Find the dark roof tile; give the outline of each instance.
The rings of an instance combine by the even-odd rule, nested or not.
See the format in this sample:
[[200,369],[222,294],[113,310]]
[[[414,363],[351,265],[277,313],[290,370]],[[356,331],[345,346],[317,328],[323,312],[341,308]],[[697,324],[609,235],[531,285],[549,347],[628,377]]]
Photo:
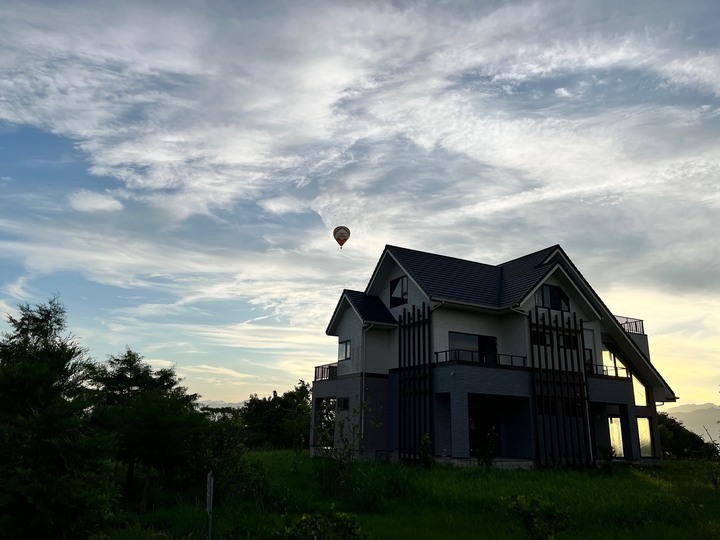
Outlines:
[[386,324],[395,324],[396,320],[386,306],[382,302],[379,297],[366,294],[366,293],[345,289],[343,294],[358,313],[364,322],[372,322]]
[[550,264],[545,262],[547,258],[559,246],[553,246],[545,249],[496,266],[393,246],[386,246],[386,250],[390,253],[424,292],[431,298],[498,308],[516,305],[534,288],[550,269]]

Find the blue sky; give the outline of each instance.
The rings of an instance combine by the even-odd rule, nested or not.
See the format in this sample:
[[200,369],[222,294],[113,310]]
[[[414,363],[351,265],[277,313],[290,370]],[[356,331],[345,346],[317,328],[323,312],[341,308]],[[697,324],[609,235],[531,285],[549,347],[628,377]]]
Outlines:
[[[335,360],[336,342],[323,334],[342,288],[363,290],[386,243],[496,264],[559,242],[614,313],[644,319],[655,364],[684,403],[719,402],[720,378],[720,5],[717,1],[537,1],[531,2],[56,2],[7,1],[0,4],[0,310],[12,314],[19,303],[39,303],[58,293],[68,310],[70,329],[98,361],[131,347],[157,367],[174,365],[190,390],[209,400],[242,401],[254,392],[262,396],[312,378],[314,366]],[[340,223],[353,231],[344,249],[339,250],[330,233]]]

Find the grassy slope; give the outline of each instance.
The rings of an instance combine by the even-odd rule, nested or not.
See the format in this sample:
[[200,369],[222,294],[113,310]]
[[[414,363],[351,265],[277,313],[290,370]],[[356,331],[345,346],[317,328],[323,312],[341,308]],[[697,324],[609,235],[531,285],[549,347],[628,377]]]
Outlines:
[[[250,458],[262,462],[268,477],[248,494],[248,486],[240,486],[246,494],[238,499],[231,494],[218,497],[213,516],[213,540],[244,538],[282,538],[282,532],[304,513],[318,514],[322,519],[336,512],[351,512],[370,539],[484,539],[548,538],[551,532],[558,539],[711,539],[720,539],[720,492],[711,482],[711,463],[703,461],[666,461],[656,467],[615,466],[612,475],[605,475],[600,470],[584,471],[545,470],[492,470],[485,472],[477,467],[460,468],[436,467],[430,470],[393,464],[363,464],[349,472],[330,468],[304,454],[299,459],[290,451],[252,452]],[[179,500],[172,508],[157,510],[104,539],[142,540],[153,538],[202,538],[207,530],[203,485],[194,501]],[[512,505],[513,500],[523,502],[529,508],[538,504],[528,515],[537,519],[525,528],[520,511]]]
[[316,501],[318,509],[334,504],[336,509],[355,513],[364,531],[372,538],[429,538],[523,538],[527,536],[519,512],[511,507],[512,497],[520,495],[527,501],[538,501],[542,508],[556,510],[566,517],[563,529],[557,531],[556,538],[639,539],[720,538],[720,491],[714,489],[710,479],[710,463],[702,461],[666,461],[655,467],[638,467],[616,466],[610,476],[599,471],[527,470],[491,470],[488,474],[477,468],[457,468],[437,467],[431,470],[390,465],[374,466],[381,471],[366,476],[383,477],[382,468],[401,468],[403,472],[389,474],[407,486],[394,495],[388,496],[382,481],[368,481],[370,494],[357,488],[356,498],[339,496],[327,497],[318,492],[311,459],[304,457],[296,474],[290,473],[291,453],[271,452],[253,455],[265,463],[273,479],[300,493],[304,499]]

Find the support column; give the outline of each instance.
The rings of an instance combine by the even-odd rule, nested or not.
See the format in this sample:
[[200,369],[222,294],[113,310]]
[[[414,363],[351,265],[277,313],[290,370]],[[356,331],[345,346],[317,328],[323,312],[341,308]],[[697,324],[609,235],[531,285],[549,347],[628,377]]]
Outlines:
[[461,459],[470,457],[469,428],[468,395],[466,391],[453,391],[451,395],[451,408],[452,452],[452,457]]

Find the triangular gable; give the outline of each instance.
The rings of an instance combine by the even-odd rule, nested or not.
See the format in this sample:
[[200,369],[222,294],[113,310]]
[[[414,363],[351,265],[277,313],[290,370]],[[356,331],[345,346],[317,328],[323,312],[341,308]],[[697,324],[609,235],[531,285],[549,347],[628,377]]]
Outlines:
[[326,334],[331,335],[336,335],[337,327],[343,314],[347,308],[351,308],[357,317],[364,323],[370,323],[376,326],[395,327],[396,321],[388,309],[377,296],[373,296],[362,292],[344,289],[334,311],[329,324],[326,330]]
[[553,275],[558,271],[562,273],[587,305],[591,308],[598,319],[604,321],[616,343],[625,352],[630,351],[630,356],[624,355],[646,384],[661,392],[662,396],[655,395],[659,401],[675,401],[677,398],[672,390],[642,350],[629,335],[585,278],[560,246],[556,247],[542,263],[550,268],[544,277],[525,297],[523,301],[534,294],[547,278]]

